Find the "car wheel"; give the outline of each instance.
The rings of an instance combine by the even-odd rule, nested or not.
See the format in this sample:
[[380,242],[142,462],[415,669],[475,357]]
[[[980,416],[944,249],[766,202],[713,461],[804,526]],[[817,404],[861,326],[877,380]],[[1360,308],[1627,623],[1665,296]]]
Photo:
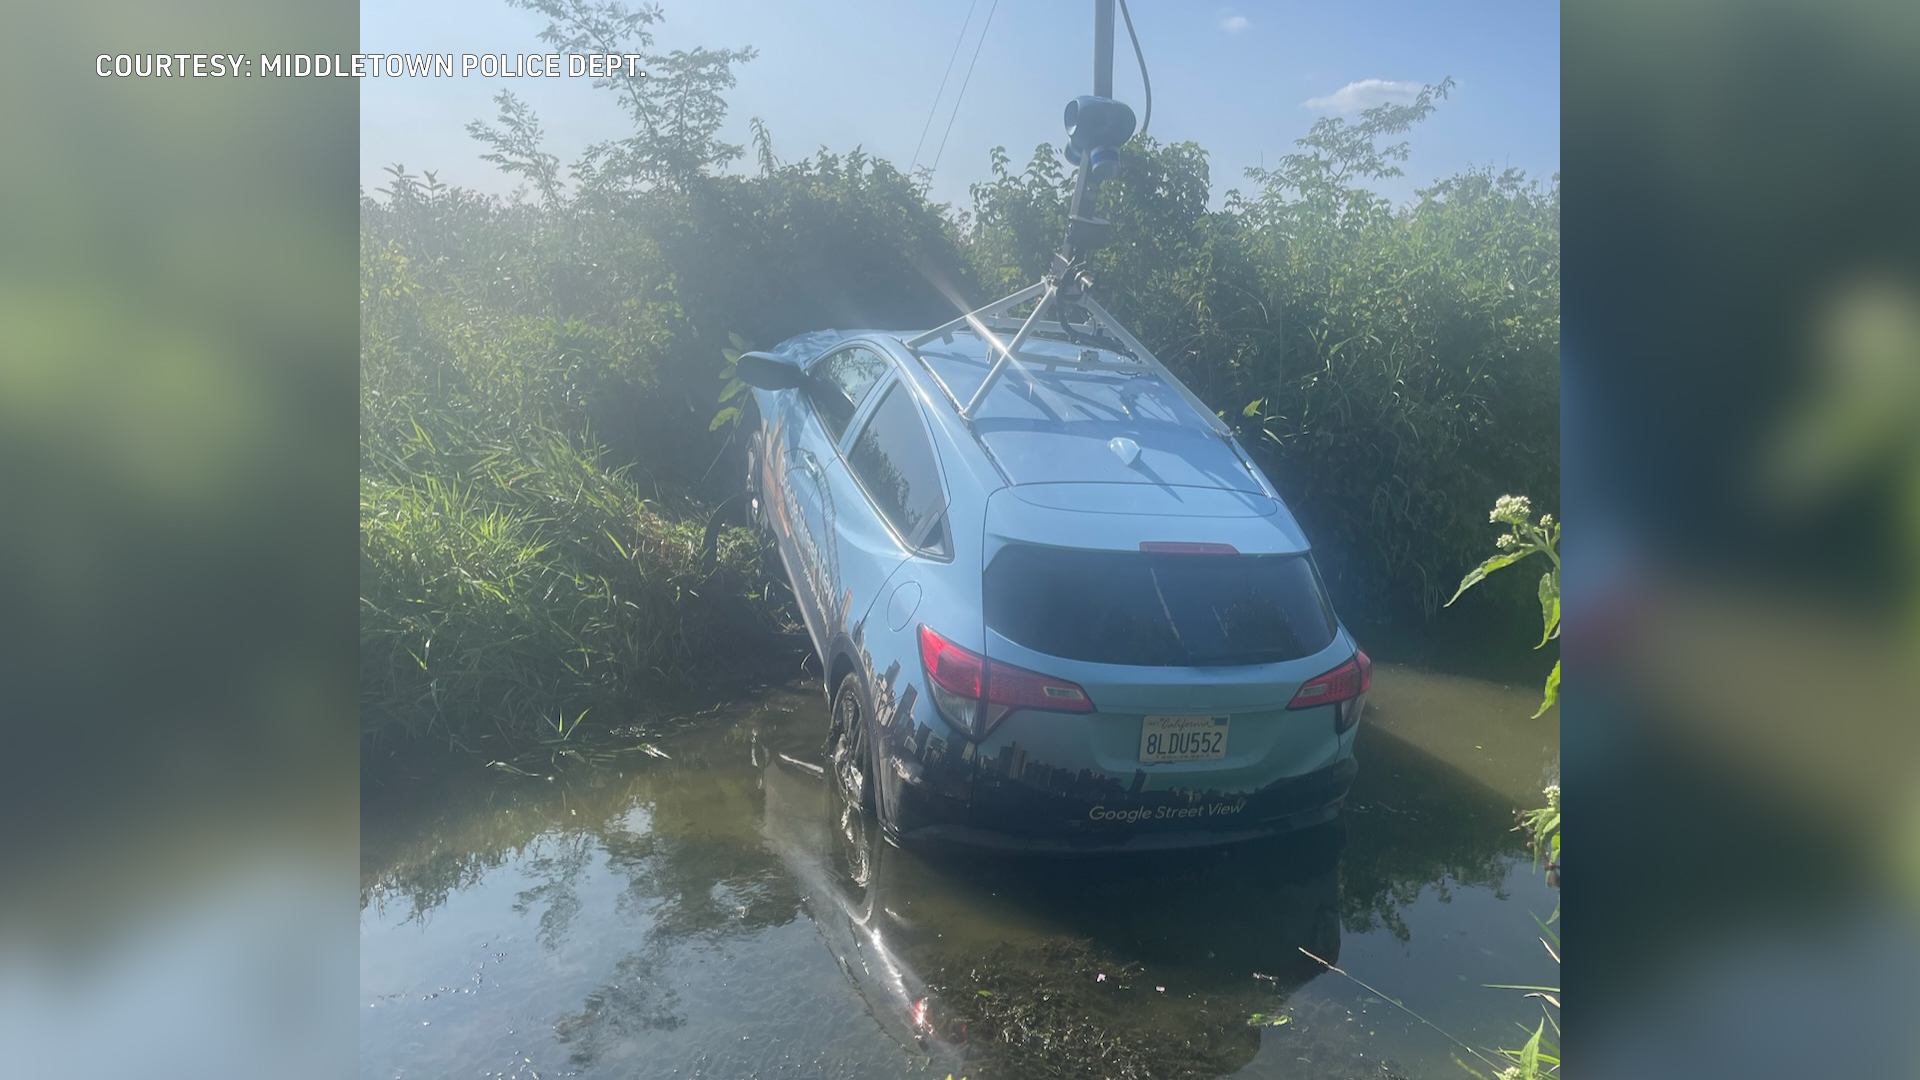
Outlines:
[[865,697],[857,674],[848,674],[842,678],[834,697],[828,750],[829,766],[837,785],[849,802],[863,809],[871,809],[874,804],[874,754],[868,728]]
[[739,429],[747,433],[744,454],[746,464],[744,488],[747,494],[747,512],[751,526],[765,535],[768,527],[763,495],[759,489],[762,433],[757,405],[750,399],[743,407],[743,414],[740,420]]

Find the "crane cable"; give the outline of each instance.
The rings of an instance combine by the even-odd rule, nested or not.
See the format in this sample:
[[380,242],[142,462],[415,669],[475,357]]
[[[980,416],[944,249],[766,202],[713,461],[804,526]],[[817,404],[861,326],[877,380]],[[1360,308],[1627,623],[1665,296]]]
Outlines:
[[965,30],[970,26],[972,15],[976,9],[978,0],[973,0],[956,40],[955,45],[934,102],[930,105],[929,114],[923,126],[923,130],[916,145],[908,173],[912,174],[917,162],[932,121],[937,112],[938,103],[944,95],[944,90],[949,80],[958,52],[964,41]]
[[1145,115],[1138,135],[1144,138],[1150,125],[1152,113],[1152,91],[1143,52],[1128,9],[1126,0],[1118,0],[1118,5],[1126,25],[1138,62],[1143,83],[1145,98]]
[[953,111],[943,135],[942,141],[929,170],[936,170],[958,111],[962,102],[987,32],[994,14],[997,10],[999,0],[994,0],[984,23],[980,38],[966,74],[957,95]]

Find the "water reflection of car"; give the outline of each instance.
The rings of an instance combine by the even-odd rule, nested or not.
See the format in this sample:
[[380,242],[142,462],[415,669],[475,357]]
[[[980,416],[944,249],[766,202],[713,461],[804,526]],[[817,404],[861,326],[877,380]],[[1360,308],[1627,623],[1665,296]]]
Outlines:
[[925,854],[881,843],[863,814],[835,791],[823,768],[756,743],[762,798],[759,833],[795,884],[804,909],[869,1015],[894,1041],[932,1055],[933,1074],[1027,1075],[1040,1052],[1057,1074],[1159,1074],[1119,1068],[1173,1058],[1209,1074],[1237,1070],[1258,1051],[1262,1039],[1250,1016],[1283,1011],[1293,990],[1323,972],[1301,949],[1336,964],[1339,958],[1338,864],[1345,833],[1340,822],[1230,849],[1158,853],[1145,861],[998,861],[977,855]]
[[992,345],[963,328],[932,340],[880,333],[815,332],[740,359],[736,373],[755,389],[747,416],[749,492],[756,520],[772,536],[827,679],[833,766],[847,794],[874,807],[889,838],[1035,850],[1136,850],[1241,840],[1321,823],[1335,815],[1355,772],[1351,746],[1370,682],[1370,663],[1333,612],[1301,528],[1244,450],[1179,384],[1135,363],[1121,343],[1027,337],[1016,377],[992,379]]

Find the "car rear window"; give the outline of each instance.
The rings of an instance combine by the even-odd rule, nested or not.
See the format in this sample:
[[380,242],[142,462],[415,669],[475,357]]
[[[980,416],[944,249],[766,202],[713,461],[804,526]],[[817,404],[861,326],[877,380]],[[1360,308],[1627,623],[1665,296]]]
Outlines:
[[985,573],[986,625],[1021,646],[1053,656],[1086,661],[1145,666],[1220,666],[1274,663],[1312,655],[1332,642],[1336,623],[1313,568],[1304,555],[1235,555],[1111,552],[1011,544],[996,556]]

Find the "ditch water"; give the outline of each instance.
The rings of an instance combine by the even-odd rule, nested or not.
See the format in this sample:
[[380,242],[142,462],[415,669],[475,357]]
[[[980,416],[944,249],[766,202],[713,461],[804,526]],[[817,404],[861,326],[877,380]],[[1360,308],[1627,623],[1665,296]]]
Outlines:
[[[1531,863],[1512,821],[1558,773],[1558,711],[1530,722],[1538,691],[1380,664],[1357,749],[1361,767],[1345,813],[1334,825],[1277,842],[1147,861],[1004,861],[926,857],[877,842],[873,822],[849,811],[807,761],[816,761],[827,718],[822,694],[802,683],[728,705],[610,763],[526,777],[451,756],[431,776],[368,778],[362,812],[361,1071],[364,1077],[973,1077],[1464,1077],[1461,1047],[1353,980],[1362,980],[1475,1048],[1517,1045],[1540,1017],[1536,1003],[1486,984],[1558,984],[1559,970],[1537,939],[1558,898]],[[1310,950],[1353,976],[1330,972],[1299,950]]]

